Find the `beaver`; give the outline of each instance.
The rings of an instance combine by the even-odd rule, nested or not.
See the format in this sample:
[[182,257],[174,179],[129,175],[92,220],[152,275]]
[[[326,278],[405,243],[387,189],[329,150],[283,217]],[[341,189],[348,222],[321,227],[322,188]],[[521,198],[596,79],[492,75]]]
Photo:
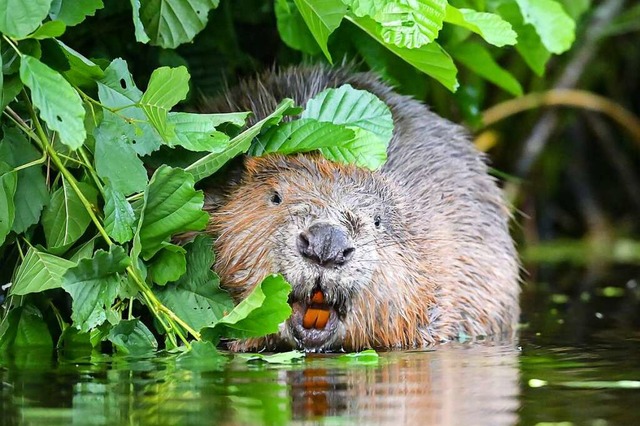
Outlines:
[[485,156],[475,149],[465,128],[438,116],[417,100],[397,93],[373,73],[356,73],[349,69],[313,66],[273,70],[246,80],[206,106],[208,112],[254,111],[253,122],[263,119],[287,96],[302,106],[320,91],[346,84],[373,93],[389,106],[395,126],[385,165],[378,172],[331,161],[318,154],[272,155],[245,158],[238,180],[232,178],[224,190],[211,190],[206,205],[211,214],[208,230],[217,237],[215,271],[220,275],[222,285],[237,302],[245,298],[268,274],[281,273],[293,287],[289,300],[293,315],[272,335],[232,342],[230,348],[237,351],[302,349],[308,351],[352,351],[368,348],[412,348],[428,346],[464,337],[512,335],[519,317],[519,262],[509,230],[510,214],[495,179],[488,174]]

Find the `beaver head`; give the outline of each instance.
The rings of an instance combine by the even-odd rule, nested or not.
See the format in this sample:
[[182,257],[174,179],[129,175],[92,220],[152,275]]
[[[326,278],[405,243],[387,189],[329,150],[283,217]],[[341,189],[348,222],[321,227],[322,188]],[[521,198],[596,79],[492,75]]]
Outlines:
[[428,325],[428,309],[434,299],[428,283],[417,284],[416,275],[427,276],[417,265],[426,263],[414,255],[419,252],[412,248],[411,228],[405,223],[408,209],[395,186],[383,174],[329,161],[318,155],[272,156],[246,159],[244,177],[212,216],[212,230],[218,237],[216,244],[217,256],[215,267],[221,278],[222,285],[238,301],[246,297],[268,274],[281,273],[293,287],[289,301],[293,310],[292,315],[277,334],[263,339],[251,339],[235,343],[235,349],[246,350],[297,348],[312,351],[335,350],[356,350],[364,347],[406,345],[419,334],[416,327]]

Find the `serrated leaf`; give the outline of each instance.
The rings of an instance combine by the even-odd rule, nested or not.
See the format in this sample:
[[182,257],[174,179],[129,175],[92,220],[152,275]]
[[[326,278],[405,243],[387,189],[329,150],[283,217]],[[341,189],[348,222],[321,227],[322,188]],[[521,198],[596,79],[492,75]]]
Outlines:
[[354,164],[372,170],[377,170],[386,162],[388,142],[384,142],[376,135],[366,130],[357,127],[353,127],[354,134],[353,138],[339,145],[319,149],[326,159],[346,164]]
[[[83,235],[87,228],[91,220],[90,216],[78,195],[65,179],[63,179],[62,186],[52,194],[50,203],[45,209],[42,215],[42,223],[49,251],[57,253],[63,253],[66,249]],[[77,185],[88,201],[95,205],[97,202],[97,190],[93,187],[83,182],[78,182]]]
[[121,59],[114,59],[104,73],[104,78],[98,81],[98,93],[101,103],[110,108],[117,110],[117,114],[108,116],[113,122],[120,121],[117,125],[122,136],[131,144],[133,148],[140,156],[147,155],[161,147],[162,140],[155,128],[148,122],[145,112],[137,105],[142,97],[142,93],[136,86],[128,70],[126,62]]
[[52,338],[42,314],[38,308],[32,305],[25,305],[16,307],[10,310],[8,314],[0,324],[0,352],[11,349],[22,348],[27,348],[32,349],[37,347],[52,348],[53,344]]
[[[38,222],[44,205],[48,202],[49,196],[42,168],[39,164],[35,164],[30,167],[21,169],[17,173],[17,185],[14,196],[15,216],[11,230],[17,234],[23,233],[28,227]],[[14,168],[30,163],[40,158],[40,154],[26,139],[23,133],[15,128],[4,128],[4,138],[0,145],[0,156]]]
[[575,38],[575,22],[566,13],[562,7],[557,1],[551,0],[515,0],[519,6],[525,22],[532,25],[540,37],[543,44],[548,51],[552,53],[559,54],[568,50],[571,46]]
[[135,215],[133,209],[122,192],[115,190],[111,184],[107,183],[104,187],[104,197],[105,201],[104,210],[104,226],[107,233],[111,237],[117,242],[121,244],[130,240],[133,238],[133,226],[135,222]]
[[10,165],[0,160],[0,246],[2,245],[12,228],[15,216],[15,211],[14,196],[16,191],[18,180],[17,174]]
[[103,323],[107,317],[107,310],[109,310],[118,294],[121,278],[120,274],[124,272],[130,261],[122,247],[113,245],[108,252],[98,249],[92,259],[81,259],[77,265],[67,270],[63,277],[62,286],[72,297],[72,319],[76,328],[83,332],[87,332]]
[[10,288],[10,295],[25,295],[31,293],[38,293],[47,290],[61,287],[63,274],[70,268],[76,266],[76,263],[38,250],[34,247],[30,247],[23,261],[18,268],[13,285]]
[[329,36],[340,24],[347,11],[347,7],[341,0],[293,0],[311,33],[327,59],[332,63],[332,59],[327,46]]
[[156,351],[158,347],[158,343],[149,329],[138,319],[123,320],[110,330],[107,339],[113,343],[118,353],[130,355],[139,355],[152,353]]
[[162,67],[157,69],[152,73],[148,87],[139,102],[140,106],[145,113],[149,121],[156,129],[165,142],[169,142],[175,134],[172,126],[167,123],[167,116],[170,109],[186,97],[189,89],[188,83],[189,79],[189,74],[185,66],[181,66],[176,68]]
[[114,190],[122,193],[127,196],[133,193],[142,192],[146,186],[148,179],[147,172],[133,145],[130,140],[132,129],[129,124],[117,117],[109,111],[104,111],[103,121],[94,132],[95,140],[95,150],[94,159],[98,175],[112,186]]
[[0,32],[12,37],[20,39],[25,37],[37,29],[40,24],[46,17],[49,11],[52,0],[0,0],[0,28]]
[[157,169],[144,193],[144,207],[139,226],[139,233],[142,246],[142,255],[145,260],[151,258],[172,235],[181,232],[202,230],[208,222],[208,214],[202,210],[204,199],[203,193],[194,189],[194,180],[193,176],[181,169],[176,169],[166,166],[162,166]]
[[53,0],[49,14],[52,20],[59,20],[63,22],[68,26],[74,26],[84,21],[87,16],[94,16],[96,11],[104,7],[102,0]]
[[213,174],[218,170],[227,162],[236,156],[248,151],[251,146],[252,141],[262,130],[262,129],[280,122],[285,114],[295,105],[292,99],[284,99],[276,108],[273,113],[232,139],[229,143],[229,147],[222,152],[209,154],[190,165],[186,169],[194,178],[196,182]]
[[291,316],[291,308],[288,302],[288,296],[292,287],[279,275],[269,275],[255,289],[230,312],[211,327],[207,327],[202,330],[202,338],[216,342],[220,337],[235,338],[240,338],[258,337],[277,332],[280,324]]
[[506,90],[510,93],[516,96],[521,96],[523,92],[521,85],[509,72],[497,64],[489,52],[481,44],[470,42],[465,42],[457,45],[449,49],[453,57],[475,73],[487,80]]
[[433,78],[454,93],[458,86],[458,82],[456,78],[457,70],[450,56],[444,51],[440,45],[434,42],[412,49],[401,47],[386,43],[380,35],[381,29],[379,24],[369,18],[364,17],[360,18],[353,18],[352,21],[359,27],[366,32],[373,38],[402,59]]
[[85,110],[79,95],[61,75],[33,57],[24,54],[21,58],[20,71],[20,77],[22,81],[31,91],[31,98],[34,105],[39,110],[39,114],[51,129],[58,132],[61,142],[73,150],[78,149],[83,143],[86,138],[86,133],[84,125]]
[[343,126],[336,125],[332,123],[322,123],[314,119],[302,119],[284,123],[277,127],[273,127],[267,131],[264,135],[260,135],[247,153],[252,156],[260,156],[271,153],[290,154],[298,152],[307,152],[344,143],[354,137],[354,131]]
[[471,31],[480,35],[489,43],[499,47],[506,45],[514,45],[517,41],[517,34],[512,28],[512,26],[498,15],[491,13],[478,12],[471,9],[458,9],[452,6],[448,5],[446,9],[445,21],[468,29]]
[[304,20],[299,10],[295,5],[293,0],[276,0],[274,6],[278,32],[283,42],[291,48],[304,52],[311,55],[315,55],[321,51],[320,47],[314,38]]
[[186,271],[186,260],[185,256],[186,250],[182,247],[172,244],[167,243],[162,246],[161,250],[156,253],[148,266],[149,279],[156,284],[163,286],[170,282],[177,281]]
[[389,107],[375,95],[365,90],[358,90],[347,84],[338,88],[324,90],[308,101],[300,118],[311,118],[321,122],[328,122],[336,124],[359,127],[376,135],[388,144],[391,139],[393,131],[393,119]]
[[177,282],[156,290],[156,294],[159,300],[193,328],[197,330],[213,324],[234,308],[232,300],[228,293],[220,289],[218,276],[211,270],[214,261],[213,240],[209,237],[201,235],[184,247],[187,251],[186,260],[187,265],[186,272]]
[[420,47],[428,44],[435,40],[443,24],[447,0],[398,0],[394,1],[376,0],[344,0],[346,4],[350,5],[355,16],[362,17],[369,17],[380,24],[379,33],[384,42],[398,47],[411,49]]
[[65,33],[66,25],[61,21],[54,20],[43,23],[39,28],[28,36],[28,38],[37,39],[44,39],[58,37]]
[[190,42],[206,25],[208,18],[209,11],[218,6],[219,0],[141,0],[139,12],[141,21],[144,25],[145,32],[150,39],[150,44],[160,46],[164,48],[174,48],[183,43]]
[[[221,152],[228,148],[230,138],[222,132],[216,131],[214,121],[215,114],[170,113],[168,113],[167,122],[173,129],[174,135],[168,143],[169,147],[181,146],[190,151],[203,152]],[[243,125],[244,120],[240,121]]]

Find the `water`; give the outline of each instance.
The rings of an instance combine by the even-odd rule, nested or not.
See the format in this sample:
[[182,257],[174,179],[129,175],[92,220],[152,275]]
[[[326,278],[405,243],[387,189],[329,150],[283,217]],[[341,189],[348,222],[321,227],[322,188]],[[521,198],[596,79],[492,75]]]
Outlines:
[[640,333],[620,326],[616,316],[619,304],[602,311],[588,305],[579,327],[567,319],[576,317],[574,307],[567,303],[555,304],[547,300],[542,304],[528,301],[538,314],[525,316],[527,324],[518,341],[504,342],[457,343],[443,346],[435,350],[380,353],[379,360],[364,362],[339,360],[335,355],[315,355],[293,365],[272,365],[237,361],[207,368],[185,367],[175,363],[174,358],[130,359],[99,357],[54,362],[52,355],[30,351],[0,360],[0,424],[53,425],[168,425],[209,424],[238,425],[272,424],[511,425],[640,425]]

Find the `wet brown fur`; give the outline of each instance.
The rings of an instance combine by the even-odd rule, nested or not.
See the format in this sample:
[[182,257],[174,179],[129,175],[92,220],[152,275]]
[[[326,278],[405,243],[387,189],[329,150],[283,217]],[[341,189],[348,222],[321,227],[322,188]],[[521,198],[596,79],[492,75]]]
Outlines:
[[[219,112],[253,110],[257,121],[270,112],[283,97],[292,97],[301,105],[321,90],[347,83],[374,93],[388,104],[394,118],[394,135],[388,151],[388,161],[381,171],[372,172],[353,166],[333,163],[316,154],[289,156],[273,155],[245,160],[242,178],[223,190],[210,191],[211,232],[217,236],[215,269],[221,277],[222,284],[237,301],[242,300],[268,273],[282,273],[292,282],[294,297],[309,298],[314,285],[308,268],[302,264],[295,249],[295,237],[314,218],[321,217],[347,227],[355,240],[357,257],[348,266],[323,275],[327,300],[347,307],[338,337],[321,350],[376,348],[420,347],[454,339],[463,334],[470,336],[513,334],[519,314],[518,261],[508,229],[509,216],[498,188],[488,173],[483,156],[474,149],[464,129],[432,113],[419,102],[397,94],[371,74],[353,74],[347,70],[312,67],[265,73],[259,78],[246,81],[207,107],[208,111]],[[231,347],[236,350],[275,350],[299,346],[287,322],[278,333],[264,338],[241,341]],[[381,214],[384,224],[379,231],[372,226],[373,214]],[[278,206],[269,202],[274,190],[281,193],[284,201]]]

